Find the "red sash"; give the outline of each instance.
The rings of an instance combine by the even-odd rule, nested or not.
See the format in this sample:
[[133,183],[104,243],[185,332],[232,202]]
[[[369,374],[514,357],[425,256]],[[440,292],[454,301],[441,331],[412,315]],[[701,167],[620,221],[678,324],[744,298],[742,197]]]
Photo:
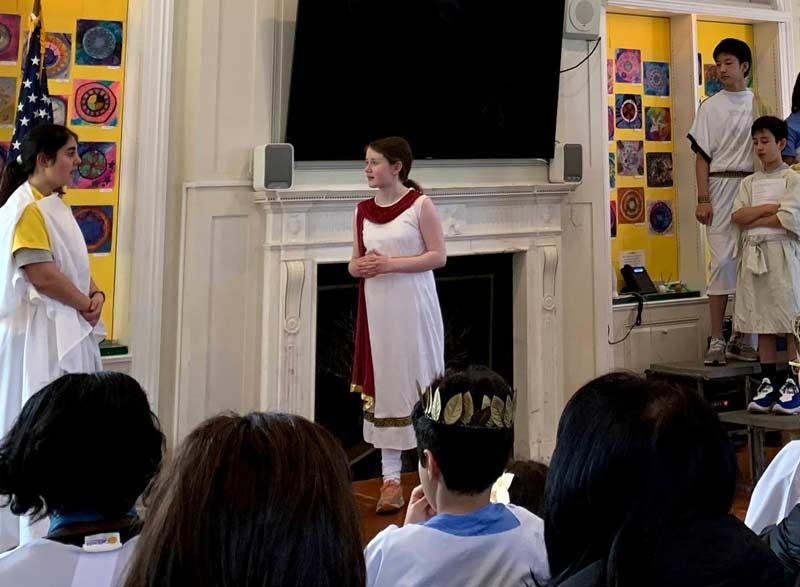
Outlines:
[[[355,353],[352,372],[351,391],[361,392],[362,396],[375,397],[374,373],[372,360],[365,294],[365,279],[361,278],[359,282],[358,307],[355,336]],[[356,230],[359,255],[364,256],[366,251],[363,239],[363,227],[365,219],[375,224],[385,224],[393,220],[412,206],[422,193],[412,189],[398,201],[389,207],[382,207],[377,205],[374,198],[360,202],[357,207],[356,222]]]

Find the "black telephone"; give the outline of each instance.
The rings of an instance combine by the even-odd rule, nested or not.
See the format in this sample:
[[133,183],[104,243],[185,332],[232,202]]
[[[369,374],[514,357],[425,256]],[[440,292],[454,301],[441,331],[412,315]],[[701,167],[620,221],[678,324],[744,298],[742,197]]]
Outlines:
[[650,294],[657,293],[657,290],[646,270],[644,267],[633,267],[627,263],[620,269],[625,282],[625,286],[620,293],[631,293]]

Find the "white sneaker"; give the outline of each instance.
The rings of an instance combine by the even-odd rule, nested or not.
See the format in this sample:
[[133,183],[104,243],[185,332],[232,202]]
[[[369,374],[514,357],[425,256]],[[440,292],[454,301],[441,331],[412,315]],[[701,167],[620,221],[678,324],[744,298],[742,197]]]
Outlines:
[[704,364],[710,366],[714,365],[718,366],[722,366],[726,365],[726,344],[724,339],[712,338],[710,342],[709,347],[704,359]]

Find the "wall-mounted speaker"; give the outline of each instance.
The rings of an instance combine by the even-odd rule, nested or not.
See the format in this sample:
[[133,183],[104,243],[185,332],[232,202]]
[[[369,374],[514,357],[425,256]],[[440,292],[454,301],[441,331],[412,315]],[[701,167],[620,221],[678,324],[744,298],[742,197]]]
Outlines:
[[253,188],[257,191],[289,189],[293,185],[294,152],[293,145],[286,143],[275,143],[256,146],[253,153]]
[[582,182],[583,169],[582,150],[582,144],[559,144],[556,145],[554,157],[550,162],[549,173],[549,181],[552,183],[572,183],[577,184]]
[[568,39],[587,40],[597,40],[600,34],[601,0],[566,0],[565,11],[564,38]]

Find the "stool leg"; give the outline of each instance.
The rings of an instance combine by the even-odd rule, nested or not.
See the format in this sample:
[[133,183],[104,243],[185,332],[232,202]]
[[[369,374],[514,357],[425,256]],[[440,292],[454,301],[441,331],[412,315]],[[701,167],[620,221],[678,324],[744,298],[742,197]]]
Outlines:
[[749,426],[748,432],[750,443],[750,449],[752,482],[753,488],[764,473],[766,467],[764,451],[765,441],[765,430]]

